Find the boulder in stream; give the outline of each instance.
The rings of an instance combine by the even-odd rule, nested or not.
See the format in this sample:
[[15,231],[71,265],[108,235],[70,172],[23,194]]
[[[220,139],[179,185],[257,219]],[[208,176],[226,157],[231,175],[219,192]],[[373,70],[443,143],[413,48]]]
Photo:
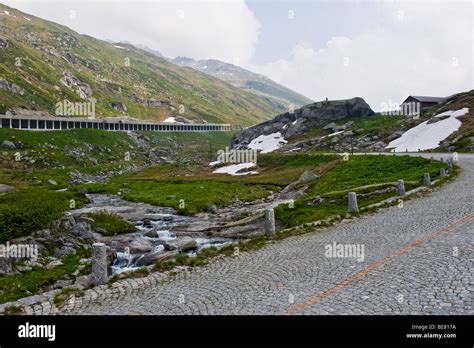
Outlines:
[[168,241],[164,244],[165,250],[177,250],[180,252],[186,251],[197,247],[197,241],[190,237],[183,237],[170,241]]
[[150,265],[156,262],[161,261],[165,261],[173,259],[179,254],[178,250],[174,250],[170,251],[153,251],[143,255],[143,256],[138,259],[135,266],[140,267]]

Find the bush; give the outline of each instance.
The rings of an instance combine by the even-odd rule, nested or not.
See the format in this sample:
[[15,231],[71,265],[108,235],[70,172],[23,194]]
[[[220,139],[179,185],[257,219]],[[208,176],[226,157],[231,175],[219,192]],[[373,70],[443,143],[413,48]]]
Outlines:
[[0,196],[0,244],[9,240],[27,235],[36,230],[48,227],[49,223],[61,217],[65,211],[70,210],[70,200],[74,198],[76,207],[80,207],[84,203],[86,199],[84,195],[78,193],[68,192],[57,192],[43,188],[31,188],[26,191],[15,192]]
[[136,231],[136,227],[115,214],[104,210],[102,211],[86,214],[90,217],[95,221],[96,228],[100,228],[104,230],[104,235],[109,236],[120,234],[128,233],[132,233]]

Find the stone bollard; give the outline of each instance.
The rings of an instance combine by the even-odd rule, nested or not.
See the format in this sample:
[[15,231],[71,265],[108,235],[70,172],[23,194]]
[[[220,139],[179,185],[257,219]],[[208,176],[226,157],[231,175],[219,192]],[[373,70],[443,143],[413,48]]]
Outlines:
[[441,178],[446,176],[446,172],[444,168],[441,168],[440,171],[440,176]]
[[92,271],[91,280],[94,285],[102,285],[108,283],[107,264],[107,252],[106,254],[107,246],[103,243],[94,243],[92,246]]
[[453,161],[451,158],[448,162],[448,173],[451,174],[453,169]]
[[357,196],[355,192],[349,192],[348,197],[348,211],[349,213],[358,212]]
[[397,183],[397,195],[400,196],[405,196],[405,189],[404,180],[400,179]]
[[442,157],[441,156],[440,160],[443,164],[444,162],[444,158]]
[[271,236],[273,236],[275,233],[275,219],[274,210],[272,209],[268,209],[266,210],[265,211],[265,219],[264,228],[266,235]]
[[423,181],[423,185],[426,186],[430,186],[431,184],[430,174],[429,173],[425,173],[424,176]]

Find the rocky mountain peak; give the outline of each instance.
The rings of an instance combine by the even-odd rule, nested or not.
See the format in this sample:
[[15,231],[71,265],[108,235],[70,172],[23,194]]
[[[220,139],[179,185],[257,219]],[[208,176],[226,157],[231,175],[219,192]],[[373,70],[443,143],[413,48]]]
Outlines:
[[252,140],[261,135],[267,135],[280,132],[283,137],[287,139],[304,133],[312,128],[319,127],[346,117],[364,117],[373,115],[374,111],[370,107],[363,98],[357,97],[351,99],[328,101],[321,101],[310,104],[296,110],[287,112],[279,115],[273,119],[249,128],[245,129],[234,137],[233,141],[233,145],[242,146],[249,144]]

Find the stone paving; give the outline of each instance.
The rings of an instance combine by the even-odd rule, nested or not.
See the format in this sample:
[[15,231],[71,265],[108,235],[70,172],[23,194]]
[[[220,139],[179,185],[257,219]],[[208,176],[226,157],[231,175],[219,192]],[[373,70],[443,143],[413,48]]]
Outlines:
[[[404,202],[403,208],[391,207],[336,226],[272,243],[259,250],[217,260],[206,266],[180,272],[176,275],[167,277],[156,273],[142,279],[129,279],[109,288],[105,286],[87,292],[84,298],[75,300],[58,312],[67,314],[275,314],[474,314],[472,299],[473,290],[474,220],[474,156],[460,155],[459,164],[464,170],[455,181],[426,196]],[[335,243],[364,246],[364,260],[359,262],[355,257],[333,258],[325,257],[325,246]],[[59,311],[46,303],[28,309],[29,313],[52,314]]]

